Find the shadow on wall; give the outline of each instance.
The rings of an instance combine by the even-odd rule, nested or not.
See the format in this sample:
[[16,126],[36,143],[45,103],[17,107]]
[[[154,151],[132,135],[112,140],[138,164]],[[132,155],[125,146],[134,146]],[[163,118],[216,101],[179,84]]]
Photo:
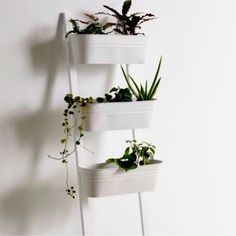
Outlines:
[[[58,221],[58,215],[65,215],[71,206],[63,204],[64,198],[57,197],[53,194],[59,192],[53,184],[48,181],[43,183],[36,181],[37,166],[38,166],[43,145],[49,140],[52,140],[60,135],[54,131],[59,129],[55,125],[56,117],[61,111],[50,112],[49,108],[52,92],[59,68],[63,68],[64,59],[63,42],[64,33],[62,17],[59,16],[55,38],[47,42],[34,39],[27,43],[30,47],[30,58],[33,64],[33,69],[35,73],[39,73],[46,77],[47,82],[41,106],[34,114],[24,113],[24,109],[20,109],[19,112],[14,111],[14,116],[10,117],[10,122],[15,131],[18,144],[22,147],[26,147],[30,149],[30,159],[29,170],[26,170],[26,180],[24,184],[9,190],[3,195],[0,203],[1,209],[0,216],[1,222],[6,228],[4,234],[8,234],[27,235],[32,227],[32,219],[37,220],[37,228],[45,230],[56,220]],[[15,114],[23,114],[17,116]],[[61,221],[64,219],[61,217]],[[37,37],[38,35],[35,31]]]
[[30,234],[30,230],[36,228],[35,225],[37,226],[37,234],[49,232],[52,226],[53,225],[58,224],[58,215],[66,215],[69,209],[66,206],[65,202],[65,198],[56,196],[58,189],[54,186],[48,184],[48,182],[42,183],[36,183],[32,181],[32,183],[26,183],[13,189],[6,194],[3,198],[1,204],[2,204],[0,216],[1,214],[1,221],[4,221],[5,232],[0,232],[9,235],[26,235]]
[[[61,123],[62,120],[60,115],[57,115],[62,113],[61,109],[51,110],[42,110],[36,111],[32,113],[22,108],[17,117],[14,117],[8,120],[15,128],[16,137],[19,148],[26,147],[30,149],[30,157],[28,160],[30,168],[27,174],[32,179],[34,178],[37,171],[37,166],[39,161],[42,156],[42,150],[44,145],[47,144],[47,145],[52,143],[55,144],[60,142],[60,138],[62,134]],[[47,158],[46,153],[43,158]]]
[[[7,227],[2,229],[0,233],[14,235],[28,235],[34,229],[33,222],[37,221],[37,227],[44,233],[49,231],[51,223],[55,222],[63,227],[66,215],[71,208],[76,202],[71,201],[65,202],[66,195],[59,198],[53,194],[60,192],[59,188],[55,187],[55,183],[49,181],[42,183],[37,180],[38,166],[42,159],[42,151],[46,143],[56,143],[61,136],[61,128],[62,110],[52,109],[50,105],[52,94],[59,70],[66,70],[64,46],[64,34],[65,36],[64,24],[62,15],[60,15],[58,21],[56,34],[53,39],[46,41],[44,39],[40,40],[40,36],[38,31],[33,32],[25,44],[30,45],[27,49],[30,53],[30,60],[34,73],[46,79],[46,84],[41,105],[38,110],[32,112],[27,108],[27,104],[22,108],[12,114],[8,114],[5,123],[10,123],[11,127],[16,135],[17,142],[20,148],[25,148],[29,150],[28,164],[24,174],[26,180],[22,185],[8,190],[1,198],[0,203],[0,214],[1,224]],[[96,78],[98,74],[102,73],[102,79],[99,87],[105,91],[100,94],[92,94],[95,96],[103,95],[111,87],[114,74],[114,65],[81,65],[80,64],[78,73],[87,78],[83,82],[84,87],[83,90],[90,93],[91,89],[96,92],[94,88],[94,77]],[[99,148],[97,144],[96,148],[95,152],[99,152]],[[54,179],[53,172],[50,176]],[[5,128],[4,122],[1,128]],[[43,158],[47,158],[45,153]],[[82,93],[81,96],[87,96]]]

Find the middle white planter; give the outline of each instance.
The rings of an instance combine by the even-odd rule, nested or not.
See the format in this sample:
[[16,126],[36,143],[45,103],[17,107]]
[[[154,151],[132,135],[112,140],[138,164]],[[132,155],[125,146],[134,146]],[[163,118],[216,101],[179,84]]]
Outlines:
[[130,129],[147,128],[150,126],[153,115],[155,110],[156,100],[151,100],[149,101],[144,101],[122,102],[100,103],[95,103],[89,104],[84,108],[86,117],[83,129],[86,131],[92,132],[109,130]]

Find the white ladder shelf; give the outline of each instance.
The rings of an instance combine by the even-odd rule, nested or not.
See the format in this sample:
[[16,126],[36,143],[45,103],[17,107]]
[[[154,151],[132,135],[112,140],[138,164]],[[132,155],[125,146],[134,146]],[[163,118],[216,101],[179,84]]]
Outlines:
[[[84,235],[89,235],[89,231],[90,227],[89,222],[89,214],[88,197],[84,194],[81,181],[80,170],[80,166],[78,158],[78,154],[77,149],[75,153],[76,163],[77,174],[78,186],[79,203],[80,211],[80,217],[81,231],[81,235],[86,236]],[[78,77],[73,58],[71,46],[66,38],[65,39],[65,49],[66,59],[68,74],[70,89],[70,93],[74,94],[78,93],[79,89],[78,81]],[[143,193],[139,192],[137,194],[138,198],[140,217],[141,226],[142,232],[142,236],[146,235],[145,234],[144,221],[143,211],[142,200],[142,194]],[[71,17],[69,16],[71,16],[69,12],[62,13],[62,14],[64,25],[64,35],[69,31],[68,28],[68,22]],[[132,139],[134,140],[136,139],[135,130],[136,129],[132,129]],[[126,64],[126,73],[128,76],[129,72],[129,66],[130,65]],[[76,139],[76,133],[74,133],[74,139]]]

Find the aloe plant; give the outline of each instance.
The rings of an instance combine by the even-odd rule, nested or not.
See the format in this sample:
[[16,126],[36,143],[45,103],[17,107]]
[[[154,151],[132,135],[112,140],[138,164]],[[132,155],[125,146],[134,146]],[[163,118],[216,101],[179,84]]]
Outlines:
[[114,17],[117,21],[114,25],[115,26],[114,31],[121,34],[126,35],[131,35],[144,34],[136,31],[138,30],[136,29],[141,29],[141,24],[148,21],[156,19],[155,15],[151,13],[148,13],[136,12],[129,15],[128,14],[132,4],[132,0],[125,0],[123,4],[121,13],[120,13],[116,10],[106,5],[102,6],[107,9],[112,13],[101,12],[95,13],[98,14],[106,15]]
[[129,88],[132,92],[135,97],[136,97],[138,101],[147,100],[152,100],[156,92],[161,80],[161,77],[158,78],[161,66],[162,61],[162,57],[161,57],[158,64],[157,70],[151,85],[150,88],[148,88],[148,84],[147,80],[146,80],[144,85],[140,84],[140,87],[131,76],[126,74],[123,67],[121,66],[122,71],[125,79]]

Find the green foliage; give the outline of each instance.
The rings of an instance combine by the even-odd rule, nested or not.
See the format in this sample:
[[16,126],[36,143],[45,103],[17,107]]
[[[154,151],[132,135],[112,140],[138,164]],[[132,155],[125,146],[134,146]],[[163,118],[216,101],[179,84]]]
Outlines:
[[[76,148],[76,146],[81,145],[81,139],[84,135],[83,130],[83,124],[86,118],[84,114],[84,108],[88,103],[92,103],[96,101],[91,97],[86,98],[82,98],[78,96],[75,97],[71,94],[67,94],[64,98],[65,104],[66,102],[66,107],[63,112],[63,116],[64,118],[62,124],[62,126],[64,130],[64,136],[60,141],[63,145],[62,151],[60,151],[60,157],[54,157],[49,155],[50,158],[57,160],[61,160],[64,165],[65,165],[66,171],[66,190],[67,194],[73,198],[75,198],[75,194],[76,192],[73,186],[70,187],[69,183],[68,166],[68,157],[75,152]],[[69,141],[72,135],[72,131],[75,127],[78,133],[77,138],[77,139],[74,143],[73,147],[71,151],[69,151]],[[75,118],[80,116],[80,119],[76,120]]]
[[142,34],[140,33],[136,33],[137,29],[141,29],[141,24],[143,24],[143,23],[151,20],[156,19],[154,14],[138,12],[128,15],[132,2],[131,0],[125,0],[123,4],[121,13],[120,13],[116,10],[106,5],[102,6],[110,11],[110,13],[102,12],[95,13],[98,14],[108,15],[114,17],[117,21],[114,25],[114,31],[121,34],[126,35],[133,35]]
[[126,74],[123,67],[121,66],[122,71],[125,79],[129,88],[137,99],[139,101],[148,100],[152,100],[154,96],[156,93],[158,87],[161,80],[161,78],[158,78],[161,65],[162,61],[162,57],[161,57],[158,64],[157,70],[151,85],[149,89],[147,80],[145,81],[145,85],[140,84],[140,86],[138,86],[138,85],[135,81],[130,75],[126,75]]
[[[89,151],[89,150],[81,144],[81,140],[84,135],[84,131],[83,129],[86,118],[85,112],[85,108],[89,103],[100,102],[123,102],[132,101],[132,95],[129,88],[123,88],[115,87],[111,89],[109,94],[105,94],[104,97],[100,97],[95,99],[91,97],[83,98],[79,96],[75,96],[75,97],[71,94],[67,94],[64,98],[65,104],[66,102],[66,107],[63,112],[63,118],[62,126],[64,131],[64,135],[60,141],[63,146],[62,150],[60,152],[60,157],[54,157],[49,154],[49,158],[56,160],[60,160],[65,166],[66,170],[66,190],[67,194],[73,198],[75,198],[75,193],[74,186],[70,187],[69,181],[68,168],[68,157],[74,153],[76,149],[76,146],[80,146],[84,148]],[[77,139],[73,143],[73,148],[69,152],[69,144],[72,137],[72,132],[74,128],[77,132]]]
[[[114,31],[120,34],[127,35],[131,35],[144,34],[136,31],[137,29],[141,29],[141,25],[145,22],[152,20],[156,18],[154,14],[148,13],[136,12],[129,15],[128,14],[132,4],[132,0],[126,0],[123,4],[122,9],[120,13],[116,10],[106,5],[102,6],[111,12],[108,13],[104,12],[99,12],[94,15],[93,14],[83,14],[89,19],[86,21],[75,19],[70,19],[69,21],[72,25],[72,29],[67,33],[65,37],[73,33],[76,34],[108,34]],[[99,22],[99,18],[95,15],[100,15],[106,15],[111,16],[117,20],[116,22],[111,22],[103,23]],[[111,29],[110,32],[106,30]]]
[[132,101],[132,94],[129,88],[127,88],[113,87],[109,92],[109,94],[105,94],[104,97],[105,98],[99,97],[95,100],[99,103],[104,102],[127,102]]
[[73,186],[71,186],[71,187],[66,189],[67,194],[73,198],[74,200],[75,196],[76,191],[75,191]]
[[130,144],[129,145],[125,150],[123,155],[119,158],[111,158],[106,160],[106,163],[115,163],[121,168],[127,171],[130,170],[135,169],[140,165],[145,165],[150,164],[150,161],[154,159],[154,157],[156,150],[155,146],[149,143],[145,142],[139,143],[138,144],[136,140],[129,140],[125,141]]
[[[107,32],[107,29],[114,25],[113,23],[107,23],[103,24],[97,21],[99,20],[98,17],[95,16],[90,14],[85,14],[89,19],[88,21],[84,21],[77,19],[70,19],[69,21],[72,25],[72,30],[68,32],[67,33],[65,37],[67,37],[71,34],[73,33],[76,34],[108,34],[113,31]],[[81,28],[81,24],[86,25],[86,27],[85,28]]]

